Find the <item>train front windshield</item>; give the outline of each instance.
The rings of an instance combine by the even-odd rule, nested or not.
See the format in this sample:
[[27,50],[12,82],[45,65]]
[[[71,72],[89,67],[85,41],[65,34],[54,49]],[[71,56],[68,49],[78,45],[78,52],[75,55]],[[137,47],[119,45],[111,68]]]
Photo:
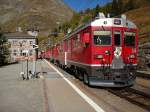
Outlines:
[[111,31],[94,31],[94,44],[97,45],[111,45]]
[[135,47],[135,39],[136,33],[132,32],[124,32],[124,45],[127,46],[131,47]]

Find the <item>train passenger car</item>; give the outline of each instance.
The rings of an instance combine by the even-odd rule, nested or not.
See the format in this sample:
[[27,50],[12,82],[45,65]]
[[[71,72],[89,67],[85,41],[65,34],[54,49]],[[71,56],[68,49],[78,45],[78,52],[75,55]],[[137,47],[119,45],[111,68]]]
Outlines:
[[[106,18],[103,13],[100,13],[100,16],[91,22],[82,26],[78,28],[74,31],[66,36],[65,39],[60,42],[62,44],[61,48],[61,52],[58,52],[59,58],[56,56],[53,57],[57,58],[57,62],[62,66],[72,71],[77,78],[83,79],[84,83],[93,86],[116,87],[124,87],[133,85],[135,80],[134,70],[136,69],[137,63],[138,41],[138,30],[135,24],[132,22],[126,19],[126,17],[124,16],[120,18]],[[57,49],[57,45],[56,48],[54,49]]]
[[44,53],[44,58],[49,59],[50,56],[51,58],[51,50],[49,49],[45,52]]

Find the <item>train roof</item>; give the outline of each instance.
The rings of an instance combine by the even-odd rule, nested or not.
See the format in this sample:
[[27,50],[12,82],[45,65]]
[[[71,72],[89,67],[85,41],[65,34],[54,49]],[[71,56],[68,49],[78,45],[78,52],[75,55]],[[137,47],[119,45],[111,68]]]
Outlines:
[[97,19],[91,22],[89,26],[96,26],[111,27],[121,27],[134,28],[138,28],[136,26],[132,21],[124,19],[125,18],[99,18],[101,19]]
[[[127,20],[125,15],[123,15],[119,18],[120,17],[109,18],[111,17],[106,18],[103,13],[99,13],[99,16],[97,17],[92,21],[90,21],[90,22],[83,25],[81,25],[74,30],[70,33],[67,34],[62,41],[63,41],[69,38],[73,35],[86,28],[91,26],[94,27],[100,27],[98,26],[107,27],[124,27],[133,29],[137,29],[137,27],[132,21],[128,20]],[[61,43],[60,41],[59,43]]]

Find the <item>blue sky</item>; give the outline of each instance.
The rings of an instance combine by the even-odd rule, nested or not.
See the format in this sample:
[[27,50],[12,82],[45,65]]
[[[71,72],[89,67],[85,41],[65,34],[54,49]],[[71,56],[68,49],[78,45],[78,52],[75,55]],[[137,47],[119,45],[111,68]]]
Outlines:
[[63,0],[65,4],[66,4],[74,10],[78,12],[85,9],[90,8],[94,8],[97,4],[102,5],[103,5],[113,0]]

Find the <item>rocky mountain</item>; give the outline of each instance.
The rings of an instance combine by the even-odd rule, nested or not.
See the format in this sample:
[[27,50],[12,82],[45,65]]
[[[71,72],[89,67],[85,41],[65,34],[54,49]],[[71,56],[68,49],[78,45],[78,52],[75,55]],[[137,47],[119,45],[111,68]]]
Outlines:
[[150,41],[150,11],[149,13],[150,9],[150,0],[142,0],[144,1],[140,0],[135,0],[138,2],[135,2],[135,5],[139,7],[138,8],[125,12],[125,13],[129,19],[133,21],[137,26],[139,30],[139,38],[141,42]]
[[133,5],[134,8],[138,8],[148,6],[148,5],[150,1],[150,0],[122,0],[123,4],[123,6],[132,5]]
[[119,16],[121,13],[125,13],[127,16],[127,18],[134,22],[137,26],[139,30],[139,37],[140,41],[147,41],[149,40],[150,42],[150,11],[149,13],[150,7],[150,0],[113,0],[112,4],[116,10],[113,11],[120,12]]
[[52,30],[52,28],[57,27],[62,23],[70,20],[73,14],[73,11],[62,2],[62,0],[0,0],[0,25],[2,28],[2,29],[10,31],[15,31],[17,27],[20,27],[24,29],[28,29],[35,28],[39,29],[42,34],[46,34]]

